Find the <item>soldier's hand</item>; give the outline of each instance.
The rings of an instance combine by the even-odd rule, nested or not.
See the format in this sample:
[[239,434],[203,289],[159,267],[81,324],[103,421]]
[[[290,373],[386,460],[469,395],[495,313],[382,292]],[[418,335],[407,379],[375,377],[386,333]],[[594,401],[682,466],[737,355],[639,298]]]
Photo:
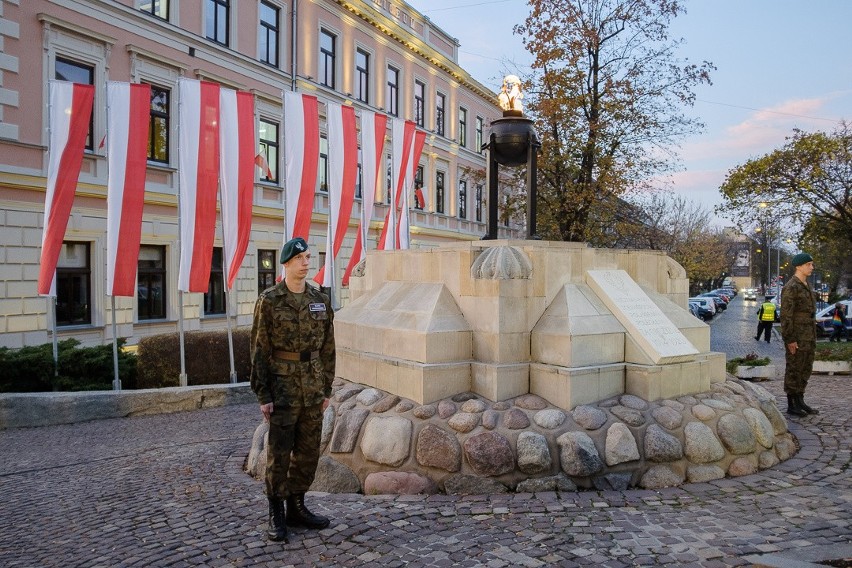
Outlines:
[[326,410],[330,403],[330,399],[326,398],[323,401],[322,406],[322,410],[324,411]]
[[793,342],[786,345],[791,355],[795,355],[796,352],[798,348],[798,346],[797,342]]
[[263,415],[265,420],[268,422],[273,411],[273,403],[271,402],[266,404],[260,405],[260,410]]

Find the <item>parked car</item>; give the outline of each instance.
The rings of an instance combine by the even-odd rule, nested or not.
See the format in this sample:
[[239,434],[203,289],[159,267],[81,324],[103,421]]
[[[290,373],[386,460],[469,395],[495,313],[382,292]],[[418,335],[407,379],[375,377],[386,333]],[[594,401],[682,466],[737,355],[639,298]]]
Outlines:
[[700,297],[693,297],[688,299],[689,302],[694,302],[698,303],[701,307],[710,312],[710,317],[706,319],[711,319],[716,313],[716,305],[712,298],[698,296]]
[[[830,336],[833,332],[832,317],[831,317],[835,304],[831,304],[816,312],[815,316],[818,336],[825,337]],[[845,326],[847,339],[852,338],[852,309],[852,300],[843,300],[839,302],[845,306],[846,314]]]
[[732,298],[738,295],[738,291],[735,289],[736,288],[723,286],[723,287],[719,289],[721,291],[727,295]]
[[691,313],[696,317],[704,321],[710,321],[713,317],[713,313],[707,308],[703,306],[697,301],[690,301],[689,304]]
[[701,297],[706,297],[711,298],[715,303],[717,313],[723,311],[727,308],[727,303],[720,295],[710,292],[698,295]]
[[743,301],[757,301],[757,288],[747,288],[743,290]]

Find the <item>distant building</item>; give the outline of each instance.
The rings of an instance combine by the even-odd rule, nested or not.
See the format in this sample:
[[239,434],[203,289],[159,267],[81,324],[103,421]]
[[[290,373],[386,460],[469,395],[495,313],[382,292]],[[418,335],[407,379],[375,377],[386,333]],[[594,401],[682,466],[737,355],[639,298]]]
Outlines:
[[[492,119],[501,116],[495,92],[472,79],[458,64],[458,42],[402,1],[391,0],[140,0],[6,0],[0,3],[0,220],[0,286],[0,346],[20,347],[49,341],[48,302],[36,293],[48,156],[48,80],[56,78],[95,85],[94,111],[80,178],[58,270],[57,324],[60,338],[75,337],[89,345],[111,340],[112,308],[104,292],[107,164],[100,142],[106,131],[105,91],[107,80],[149,83],[152,87],[151,123],[137,298],[116,298],[117,335],[132,339],[177,330],[179,302],[178,287],[178,78],[197,78],[254,93],[259,144],[273,172],[269,179],[257,169],[251,242],[233,294],[237,325],[249,324],[257,293],[275,282],[284,223],[282,91],[293,90],[315,94],[321,101],[344,103],[414,121],[428,133],[416,181],[426,199],[426,208],[412,210],[411,246],[422,247],[450,241],[479,239],[486,231],[485,159],[480,150]],[[184,329],[216,329],[225,327],[225,300],[221,270],[221,230],[219,225],[208,294],[183,294]],[[327,219],[327,143],[323,137],[310,243],[316,269],[323,264]],[[373,249],[387,209],[388,196],[361,196],[360,189],[338,266],[341,273],[351,254],[362,199],[377,200],[367,249]],[[521,237],[521,227],[500,225],[500,238]]]

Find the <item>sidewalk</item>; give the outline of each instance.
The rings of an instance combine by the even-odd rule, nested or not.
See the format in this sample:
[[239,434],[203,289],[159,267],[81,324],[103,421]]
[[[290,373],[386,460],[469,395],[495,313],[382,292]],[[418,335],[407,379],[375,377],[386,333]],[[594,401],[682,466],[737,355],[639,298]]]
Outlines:
[[[260,416],[254,403],[171,414],[111,419],[76,424],[0,431],[0,567],[296,566],[486,566],[490,567],[585,566],[813,566],[802,562],[852,557],[852,474],[850,468],[852,376],[813,376],[807,398],[822,414],[788,421],[803,448],[792,459],[754,475],[658,491],[645,490],[469,496],[377,496],[308,494],[309,505],[334,520],[326,531],[291,530],[290,544],[268,543],[264,537],[266,505],[262,485],[240,471]],[[725,337],[720,342],[738,342],[736,303],[713,324],[713,334]],[[760,383],[780,398],[783,394],[781,379]]]

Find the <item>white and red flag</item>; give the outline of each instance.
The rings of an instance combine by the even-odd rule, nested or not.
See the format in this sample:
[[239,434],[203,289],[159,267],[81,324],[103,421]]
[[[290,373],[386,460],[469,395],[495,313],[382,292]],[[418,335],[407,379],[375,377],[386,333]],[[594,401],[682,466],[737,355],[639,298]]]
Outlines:
[[392,128],[393,143],[392,162],[392,181],[391,185],[392,193],[391,205],[388,210],[377,247],[380,250],[390,250],[399,248],[398,232],[399,218],[404,192],[405,183],[416,127],[414,121],[405,121],[401,119],[393,119]]
[[42,245],[38,283],[39,295],[55,296],[55,272],[72,206],[89,128],[94,98],[94,86],[58,81],[49,81],[50,111],[50,131],[48,151],[49,155],[47,176]]
[[388,119],[387,115],[374,113],[370,111],[361,111],[361,145],[362,167],[362,203],[361,218],[352,255],[345,271],[342,281],[343,285],[348,286],[350,276],[353,269],[366,255],[367,232],[372,218],[374,204],[380,179],[378,175],[383,160],[384,144]]
[[181,291],[206,293],[208,289],[216,221],[216,200],[218,188],[219,160],[219,88],[217,84],[182,78],[179,82],[180,118],[179,124],[180,134],[179,177],[180,183],[179,200],[181,249],[178,286]]
[[131,297],[136,297],[136,278],[140,243],[147,163],[147,150],[150,120],[151,88],[146,84],[133,84],[122,82],[107,82],[107,147],[108,169],[107,222],[107,295]]
[[313,280],[321,285],[329,288],[333,283],[333,261],[340,249],[347,231],[355,195],[355,188],[357,179],[358,153],[356,119],[354,107],[332,103],[326,103],[327,113],[329,165],[329,224],[327,236],[325,264]]
[[[398,219],[396,240],[398,249],[406,250],[410,248],[410,216],[409,197],[412,193],[415,177],[423,147],[425,143],[425,132],[421,131],[415,131],[413,144],[412,143],[404,180],[404,187],[398,208]],[[421,190],[419,199],[423,198]],[[418,199],[416,193],[413,198]]]
[[285,140],[285,209],[286,221],[284,241],[298,236],[308,240],[317,180],[319,152],[319,129],[318,102],[315,96],[285,91],[284,100]]
[[222,88],[220,92],[220,171],[221,209],[224,241],[224,265],[227,289],[231,289],[245,255],[250,237],[252,214],[252,198],[255,176],[257,143],[254,115],[254,97],[251,93]]

